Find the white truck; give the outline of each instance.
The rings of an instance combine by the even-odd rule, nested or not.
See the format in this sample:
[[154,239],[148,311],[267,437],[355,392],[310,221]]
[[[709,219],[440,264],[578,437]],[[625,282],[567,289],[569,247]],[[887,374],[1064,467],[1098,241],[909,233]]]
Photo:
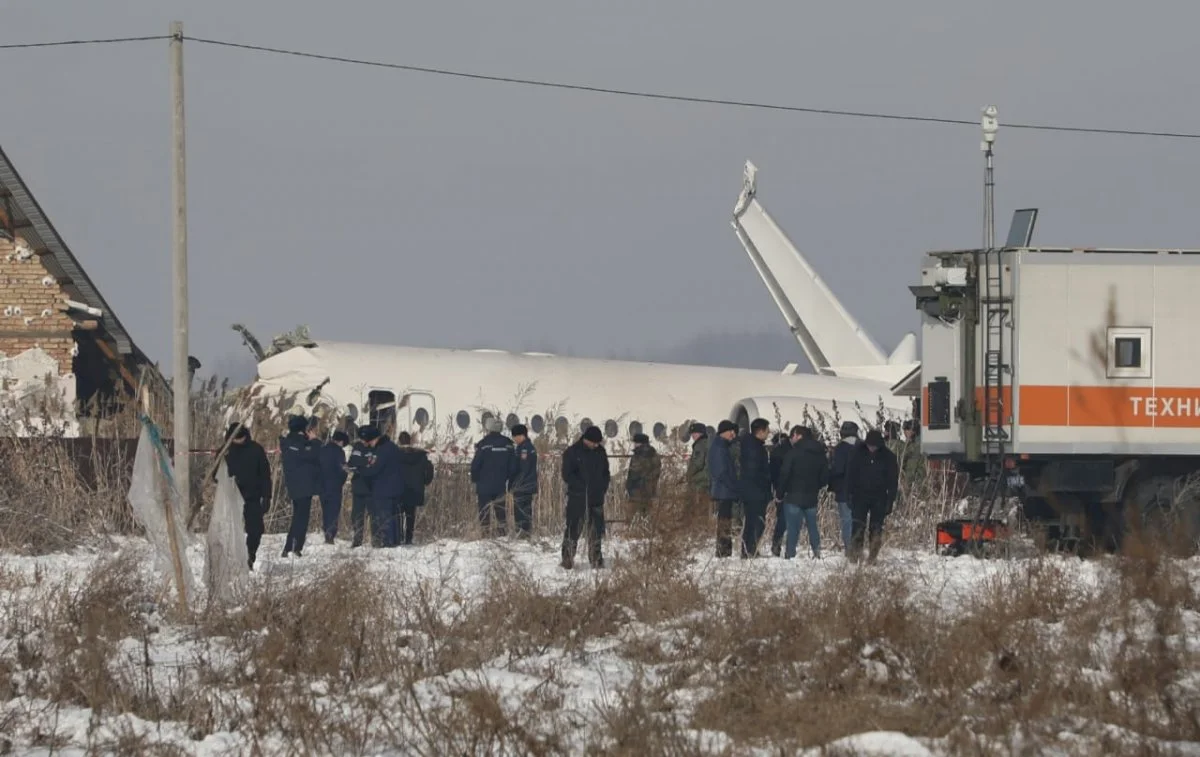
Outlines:
[[926,253],[919,286],[912,287],[922,319],[921,382],[922,450],[929,457],[953,460],[961,469],[997,482],[997,501],[1007,492],[1020,497],[1022,514],[1054,543],[1119,546],[1133,528],[1153,524],[1182,545],[1195,545],[1200,499],[1200,250],[1041,248],[1010,232],[1010,247]]

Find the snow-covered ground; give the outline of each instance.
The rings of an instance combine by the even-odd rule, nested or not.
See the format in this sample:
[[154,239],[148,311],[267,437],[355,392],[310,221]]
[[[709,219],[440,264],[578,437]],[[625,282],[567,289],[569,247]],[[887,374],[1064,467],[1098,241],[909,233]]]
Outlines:
[[[1056,592],[1050,605],[1092,602],[1116,585],[1117,561],[1048,557],[1002,560],[948,559],[926,552],[885,550],[877,567],[850,566],[842,557],[718,561],[699,545],[668,565],[648,569],[643,545],[634,540],[608,539],[605,571],[587,569],[584,544],[574,572],[559,568],[555,541],[444,541],[387,551],[309,542],[303,558],[280,558],[282,536],[267,536],[239,607],[211,609],[184,620],[172,613],[170,595],[135,588],[136,631],[121,639],[108,638],[106,614],[85,610],[85,589],[120,571],[117,554],[151,576],[152,555],[146,542],[122,538],[106,549],[33,557],[0,554],[0,605],[6,637],[0,645],[1,753],[21,754],[147,753],[209,755],[264,753],[409,754],[627,754],[646,743],[673,754],[780,754],[779,747],[708,721],[724,680],[771,669],[773,660],[755,658],[752,646],[736,646],[738,618],[750,618],[746,608],[822,602],[820,624],[839,614],[838,591],[861,591],[884,612],[898,585],[909,591],[892,623],[906,624],[906,613],[940,624],[938,633],[951,640],[956,620],[1003,590],[1036,583]],[[1114,595],[1112,624],[1097,620],[1092,638],[1070,638],[1078,629],[1052,609],[1027,612],[997,631],[996,650],[1010,650],[1019,665],[1056,666],[1059,658],[1031,659],[1017,633],[1035,632],[1038,652],[1087,645],[1090,669],[1061,671],[1109,692],[1115,708],[1129,708],[1122,698],[1146,696],[1128,676],[1131,637],[1143,636],[1142,646],[1165,645],[1177,670],[1160,671],[1152,685],[1170,690],[1168,713],[1148,712],[1141,732],[1101,719],[1053,717],[1043,722],[1018,722],[1028,713],[1019,675],[962,681],[1013,715],[1005,734],[976,735],[972,713],[930,715],[933,731],[907,736],[888,727],[895,706],[935,708],[960,700],[944,692],[911,693],[932,659],[914,659],[881,636],[848,652],[851,667],[813,689],[812,676],[829,676],[841,639],[779,664],[798,668],[793,680],[810,682],[782,697],[819,697],[815,692],[849,685],[880,702],[880,711],[857,714],[858,727],[818,744],[799,730],[791,735],[814,754],[906,755],[1142,753],[1200,755],[1200,667],[1200,608],[1183,599],[1169,622],[1147,605],[1144,624],[1126,624]],[[312,660],[313,651],[289,658],[288,645],[308,649],[324,626],[355,628],[348,615],[393,619],[361,632],[386,638],[387,650],[347,637],[328,673],[288,668],[288,660]],[[517,603],[541,596],[556,598],[552,610],[502,625],[513,639],[478,639],[455,652],[452,637],[505,612],[506,590]],[[361,672],[354,648],[369,656],[394,655],[397,677]],[[348,588],[344,599],[316,596],[346,577],[381,589],[374,601]],[[1200,561],[1171,563],[1195,587],[1200,577]],[[204,548],[198,540],[187,553],[198,580],[203,576]],[[310,732],[304,726],[289,701],[310,709],[318,723]],[[53,672],[63,649],[69,649],[73,673]],[[300,617],[288,617],[287,598],[307,595],[314,603],[293,606]],[[589,620],[609,602],[622,605],[611,619]],[[96,674],[87,650],[109,644]],[[732,639],[731,653],[713,659],[719,637]],[[248,617],[253,606],[259,620],[222,623],[222,617]],[[787,649],[786,639],[762,641],[767,650]],[[286,598],[283,607],[261,610],[270,597]],[[644,600],[656,592],[657,570],[665,596]],[[646,728],[666,734],[644,742]],[[263,713],[274,706],[292,707],[288,713]],[[636,590],[644,601],[624,598]]]

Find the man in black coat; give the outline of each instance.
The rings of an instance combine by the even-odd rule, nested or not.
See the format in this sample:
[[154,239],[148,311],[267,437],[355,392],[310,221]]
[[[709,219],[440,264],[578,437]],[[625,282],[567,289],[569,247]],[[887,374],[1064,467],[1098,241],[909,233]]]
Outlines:
[[780,488],[780,474],[785,459],[792,445],[788,434],[781,432],[774,435],[773,444],[769,452],[769,461],[771,480],[774,496],[775,512],[776,518],[772,536],[772,554],[778,558],[781,554],[783,542],[786,529],[786,518],[783,505],[783,499]]
[[283,551],[283,558],[293,552],[300,558],[305,543],[311,511],[312,499],[321,494],[320,445],[314,429],[310,428],[310,421],[302,416],[292,416],[288,422],[289,433],[281,439],[280,443],[284,481],[293,504],[292,520]]
[[604,564],[602,554],[601,543],[605,531],[604,502],[610,482],[610,471],[608,459],[602,444],[603,436],[599,427],[591,425],[578,441],[567,449],[562,458],[562,477],[567,487],[566,517],[561,566],[568,570],[573,569],[578,540],[586,523],[588,527],[589,562],[592,568],[602,568]]
[[371,425],[359,430],[359,437],[365,441],[372,453],[369,465],[358,473],[370,481],[371,495],[369,506],[373,547],[397,547],[395,520],[395,513],[400,510],[400,502],[404,495],[404,483],[400,451],[398,446]]
[[514,517],[518,539],[527,539],[531,537],[532,529],[532,501],[538,490],[538,461],[537,450],[528,436],[528,428],[522,424],[515,424],[511,430],[514,447],[514,455],[513,462],[515,471],[511,478],[511,489],[513,497]]
[[353,532],[352,547],[359,547],[363,544],[366,517],[369,506],[371,494],[370,480],[361,472],[370,465],[373,455],[366,443],[364,435],[379,434],[373,426],[365,426],[358,429],[358,440],[354,443],[346,466],[354,472],[351,482],[352,503],[351,520]]
[[853,529],[853,516],[849,503],[846,474],[848,463],[852,454],[861,444],[858,437],[859,429],[857,424],[852,421],[846,421],[841,424],[839,432],[840,440],[832,451],[829,481],[829,488],[834,495],[838,509],[843,548],[848,555],[850,551]]
[[780,471],[778,495],[783,502],[786,526],[786,544],[785,559],[795,558],[801,521],[807,525],[810,548],[814,558],[820,558],[820,535],[817,518],[820,490],[828,484],[828,465],[826,447],[817,441],[809,428],[795,425],[792,429],[792,440],[791,447]]
[[333,544],[337,534],[342,508],[343,489],[347,478],[346,465],[347,461],[344,449],[349,440],[347,435],[341,431],[333,432],[330,442],[324,445],[320,451],[321,483],[322,488],[320,496],[325,544]]
[[403,521],[403,531],[400,542],[405,545],[412,545],[416,510],[425,504],[425,489],[434,479],[434,469],[426,450],[412,445],[411,435],[407,432],[401,432],[398,436],[401,473],[404,488],[400,504],[400,515]]
[[264,519],[270,505],[272,490],[272,471],[264,448],[250,438],[249,431],[243,426],[232,424],[226,432],[226,439],[232,439],[225,458],[227,471],[234,480],[243,500],[243,515],[249,566],[252,571],[265,528]]
[[887,448],[882,434],[877,429],[867,433],[864,444],[851,453],[846,470],[846,484],[853,521],[853,529],[848,557],[853,561],[860,559],[869,517],[869,561],[874,562],[881,547],[884,518],[891,512],[898,490],[899,468],[894,454]]
[[769,435],[769,421],[759,417],[751,423],[749,432],[740,439],[740,460],[739,493],[744,509],[741,555],[743,559],[756,556],[758,544],[765,528],[765,518],[766,508],[772,497],[772,489],[769,460],[765,442]]
[[514,471],[514,446],[512,441],[500,433],[503,426],[502,420],[493,417],[488,419],[486,425],[487,435],[477,443],[471,465],[471,479],[476,488],[480,523],[485,535],[490,529],[494,514],[496,522],[498,535],[503,536],[506,531],[506,509],[505,498],[509,481]]

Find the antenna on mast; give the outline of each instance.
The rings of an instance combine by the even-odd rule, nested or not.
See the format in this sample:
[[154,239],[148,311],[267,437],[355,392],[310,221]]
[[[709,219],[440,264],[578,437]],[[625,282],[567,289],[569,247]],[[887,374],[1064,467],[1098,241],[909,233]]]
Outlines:
[[981,144],[981,149],[985,154],[986,161],[984,189],[984,237],[983,246],[985,250],[991,250],[994,246],[994,186],[993,167],[994,145],[998,128],[997,111],[996,106],[987,106],[983,111],[981,122],[983,137]]

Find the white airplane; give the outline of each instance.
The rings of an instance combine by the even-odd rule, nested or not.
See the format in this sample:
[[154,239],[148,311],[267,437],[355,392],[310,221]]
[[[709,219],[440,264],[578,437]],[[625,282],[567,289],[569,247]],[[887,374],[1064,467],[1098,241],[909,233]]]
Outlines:
[[726,417],[745,429],[753,418],[763,417],[784,428],[797,423],[813,424],[819,415],[874,424],[881,408],[890,418],[912,415],[912,399],[897,394],[919,374],[914,335],[908,334],[890,356],[884,354],[833,294],[756,199],[756,168],[747,162],[743,188],[735,207],[732,226],[817,374],[800,374],[793,362],[781,372],[565,357],[542,353],[422,348],[321,341],[291,348],[260,361],[251,393],[260,400],[282,401],[278,409],[361,423],[379,423],[396,433],[406,429],[425,444],[448,450],[468,448],[490,417],[500,417],[507,427],[526,423],[534,437],[547,434],[571,440],[589,425],[598,425],[614,446],[623,446],[634,433],[645,433],[662,443],[686,439],[691,423],[699,421],[710,427]]

